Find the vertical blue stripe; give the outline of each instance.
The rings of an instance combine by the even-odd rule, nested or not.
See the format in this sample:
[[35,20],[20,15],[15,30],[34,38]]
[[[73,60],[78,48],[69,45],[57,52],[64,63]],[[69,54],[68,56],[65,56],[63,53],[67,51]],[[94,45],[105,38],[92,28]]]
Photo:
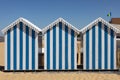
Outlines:
[[24,69],[23,68],[23,23],[21,21],[19,25],[20,25],[20,70]]
[[89,67],[89,31],[90,30],[86,31],[86,68],[88,71]]
[[65,25],[65,69],[68,69],[68,26]]
[[74,53],[75,55],[74,50],[74,36],[75,38],[74,32],[75,31],[71,30],[71,69],[73,70],[75,65],[74,64],[74,60],[75,62],[74,57]]
[[61,71],[62,67],[62,22],[59,22],[59,68]]
[[47,34],[47,68],[49,71],[50,67],[50,29],[48,29]]
[[32,30],[32,70],[35,70],[35,32],[36,31]]
[[13,54],[14,58],[13,60],[14,60],[13,70],[16,70],[17,62],[17,58],[16,60],[17,56],[17,47],[16,49],[17,45],[17,38],[16,34],[17,26],[15,24],[13,31],[14,31],[13,38],[14,42],[13,43],[14,47],[13,48],[14,53],[13,51],[14,56]]
[[110,60],[111,64],[111,69],[114,69],[114,31],[113,30],[109,31],[111,32],[111,40],[110,38],[111,42],[111,50],[110,48],[111,52],[111,62]]
[[10,30],[8,30],[6,36],[7,34],[7,70],[10,70],[10,63],[11,65],[10,60],[10,50],[11,52],[10,48],[10,44],[11,46],[10,41]]
[[95,52],[96,47],[95,44],[95,38],[96,40],[95,35],[96,37],[95,32],[95,26],[93,26],[92,29],[92,69],[95,69],[95,55],[96,57]]
[[104,48],[105,52],[104,51],[105,54],[105,58],[104,56],[105,60],[104,58],[105,62],[105,69],[108,69],[108,57],[107,59],[108,55],[108,29],[106,25],[105,26],[104,28],[106,29],[104,29],[105,33],[104,33],[105,45],[105,50]]
[[53,68],[55,71],[56,67],[56,26],[54,26],[53,29]]
[[30,27],[26,26],[26,70],[30,69],[29,68],[29,28]]
[[98,69],[102,69],[102,62],[101,64],[102,60],[102,51],[101,53],[102,49],[102,42],[101,44],[102,38],[101,36],[102,32],[102,23],[100,22],[98,22],[98,44],[99,42],[98,47]]

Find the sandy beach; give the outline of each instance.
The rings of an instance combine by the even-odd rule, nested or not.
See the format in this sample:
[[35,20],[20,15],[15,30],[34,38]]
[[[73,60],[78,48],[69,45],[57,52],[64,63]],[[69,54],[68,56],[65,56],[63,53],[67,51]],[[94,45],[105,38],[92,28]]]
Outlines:
[[120,72],[83,72],[80,71],[76,72],[0,72],[0,80],[120,80]]

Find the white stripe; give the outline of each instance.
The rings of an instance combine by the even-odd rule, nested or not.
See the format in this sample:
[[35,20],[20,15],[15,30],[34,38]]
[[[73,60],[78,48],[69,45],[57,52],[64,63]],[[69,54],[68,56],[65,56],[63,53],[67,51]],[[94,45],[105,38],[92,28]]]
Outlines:
[[38,35],[35,31],[35,70],[38,70]]
[[68,69],[71,69],[71,30],[72,29],[68,28]]
[[66,25],[62,24],[62,67],[63,71],[65,68],[65,26]]
[[47,33],[45,33],[44,36],[44,48],[45,46],[44,51],[44,68],[46,71],[47,67],[47,54],[46,56],[47,48],[47,43],[46,45],[47,41]]
[[27,69],[26,68],[26,32],[25,29],[26,31],[25,27],[26,28],[24,24],[23,25],[23,70]]
[[74,69],[77,69],[77,36],[75,32],[74,33]]
[[59,28],[57,23],[56,30],[56,70],[60,69],[59,68]]
[[104,69],[104,61],[105,63],[104,58],[104,48],[105,44],[104,43],[104,24],[102,24],[102,69]]
[[109,70],[111,65],[110,62],[110,56],[111,58],[110,53],[110,45],[111,47],[110,43],[111,45],[110,40],[111,40],[110,37],[110,28],[108,28],[108,68]]
[[11,48],[10,51],[11,49],[10,56],[10,60],[11,58],[10,63],[11,70],[13,70],[13,64],[14,66],[13,61],[13,27],[11,30],[11,35],[10,33],[11,37],[11,39],[10,37],[11,41],[10,44],[11,42],[10,46],[11,44]]
[[86,67],[86,34],[87,33],[83,34],[83,60],[84,58],[83,63],[83,68],[85,71]]
[[4,58],[5,62],[5,70],[7,70],[7,31],[5,34],[5,60]]
[[50,69],[53,69],[53,29],[50,29]]
[[92,29],[90,29],[89,34],[90,32],[89,41],[89,69],[92,69]]
[[19,70],[20,64],[20,31],[19,24],[17,24],[17,42],[16,40],[17,44],[17,55],[16,53],[17,57],[17,70]]
[[96,54],[95,58],[96,56],[95,63],[95,69],[98,69],[98,25],[95,26],[96,29],[95,34],[96,34],[95,39],[96,37],[95,41],[96,43],[95,44],[96,47],[95,52]]
[[29,70],[32,70],[32,29],[29,28]]
[[116,62],[116,33],[114,31],[114,69],[118,68],[116,66],[117,63]]

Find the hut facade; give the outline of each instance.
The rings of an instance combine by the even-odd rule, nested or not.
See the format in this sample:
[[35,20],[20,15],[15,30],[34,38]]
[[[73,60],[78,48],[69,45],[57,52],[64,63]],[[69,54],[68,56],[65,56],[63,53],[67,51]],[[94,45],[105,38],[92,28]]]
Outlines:
[[76,63],[77,57],[76,58],[77,54],[77,35],[79,32],[79,30],[77,29],[69,23],[63,19],[61,18],[58,19],[43,29],[44,39],[45,48],[44,51],[44,63],[45,61],[44,68],[46,70],[72,70],[77,69],[77,61]]
[[36,26],[27,20],[23,18],[19,18],[4,29],[1,31],[4,33],[5,41],[5,70],[33,70],[38,69],[38,33],[42,30],[40,29]]
[[106,21],[101,18],[99,18],[97,19],[82,29],[81,30],[81,31],[83,35],[83,58],[84,56],[83,65],[83,69],[86,70],[112,70],[116,69],[116,33],[120,32],[117,30],[119,29],[117,29],[110,24]]

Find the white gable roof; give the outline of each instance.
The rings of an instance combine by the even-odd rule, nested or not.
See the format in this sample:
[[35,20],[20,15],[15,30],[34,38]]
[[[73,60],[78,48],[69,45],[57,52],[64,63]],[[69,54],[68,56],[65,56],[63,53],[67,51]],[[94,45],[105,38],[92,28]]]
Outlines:
[[109,23],[100,17],[99,18],[95,20],[86,26],[84,28],[80,30],[80,32],[84,33],[88,30],[90,29],[99,22],[101,22],[107,26],[111,29],[115,31],[116,33],[120,33],[120,30],[119,30]]
[[2,32],[4,33],[9,29],[13,27],[20,22],[22,22],[28,26],[29,27],[36,31],[38,33],[42,30],[35,25],[26,19],[21,17],[19,18],[12,23],[8,26],[3,29]]
[[52,28],[52,27],[60,22],[62,22],[63,23],[71,29],[72,29],[76,32],[79,33],[79,30],[75,27],[66,21],[62,18],[59,18],[44,28],[42,29],[43,33],[47,31],[48,29]]

